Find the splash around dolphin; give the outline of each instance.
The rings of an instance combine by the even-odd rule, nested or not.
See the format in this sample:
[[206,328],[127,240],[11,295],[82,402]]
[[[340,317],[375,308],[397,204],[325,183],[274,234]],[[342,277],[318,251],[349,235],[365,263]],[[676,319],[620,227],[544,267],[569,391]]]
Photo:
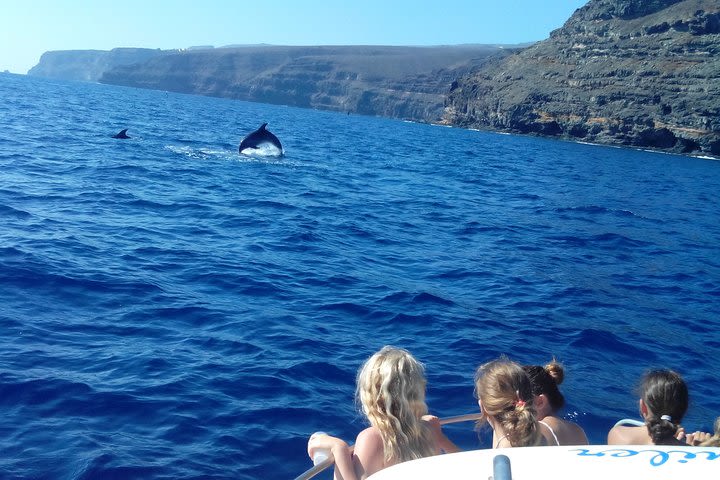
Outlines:
[[266,129],[267,123],[263,123],[259,128],[245,137],[241,142],[239,146],[239,153],[247,155],[272,156],[282,156],[284,153],[283,148],[278,138],[272,133]]

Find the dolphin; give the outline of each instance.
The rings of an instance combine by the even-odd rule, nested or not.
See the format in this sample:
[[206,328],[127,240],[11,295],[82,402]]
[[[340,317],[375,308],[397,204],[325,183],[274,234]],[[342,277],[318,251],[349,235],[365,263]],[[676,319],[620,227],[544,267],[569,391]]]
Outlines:
[[127,139],[132,138],[127,135],[127,130],[129,129],[123,129],[118,133],[111,138],[122,139]]
[[249,149],[267,149],[276,150],[276,155],[283,155],[283,148],[278,138],[272,133],[266,129],[267,123],[263,123],[259,128],[245,137],[241,142],[239,146],[239,153],[243,153],[244,150]]

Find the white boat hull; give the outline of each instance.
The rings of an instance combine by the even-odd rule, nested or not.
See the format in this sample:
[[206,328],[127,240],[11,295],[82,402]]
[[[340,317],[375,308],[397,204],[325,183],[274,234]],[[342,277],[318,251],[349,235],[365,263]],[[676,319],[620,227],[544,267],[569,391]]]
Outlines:
[[720,478],[720,448],[709,447],[592,445],[590,446],[532,447],[477,450],[431,457],[403,463],[383,470],[371,476],[372,480],[427,479],[457,480],[466,479],[486,479],[493,476],[493,459],[498,455],[509,456],[513,480],[546,480],[593,479],[597,478],[613,480],[630,479],[635,480],[656,478],[661,479]]

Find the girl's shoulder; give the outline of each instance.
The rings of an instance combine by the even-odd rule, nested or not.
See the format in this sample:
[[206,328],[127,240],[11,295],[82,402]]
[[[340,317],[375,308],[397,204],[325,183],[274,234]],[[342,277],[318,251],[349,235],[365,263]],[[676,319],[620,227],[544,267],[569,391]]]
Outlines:
[[373,426],[370,426],[361,431],[357,436],[357,439],[369,440],[376,439],[383,440],[379,429]]
[[361,431],[357,436],[354,451],[354,456],[360,465],[360,471],[364,472],[368,476],[386,467],[384,449],[382,438],[379,430],[374,427],[369,427]]
[[380,431],[376,427],[372,426],[363,430],[357,435],[356,442],[356,446],[361,445],[368,451],[375,452],[377,451],[384,452],[383,440]]
[[575,445],[588,444],[587,436],[584,430],[577,424],[568,420],[559,417],[551,416],[542,420],[547,423],[549,427],[553,429],[559,439],[560,445]]
[[574,430],[574,426],[580,428],[575,424],[562,418],[552,415],[550,415],[545,417],[541,420],[547,427],[556,432],[561,432]]
[[618,426],[614,426],[608,434],[608,444],[629,444],[640,445],[649,443],[649,437],[646,426],[625,426],[622,425]]

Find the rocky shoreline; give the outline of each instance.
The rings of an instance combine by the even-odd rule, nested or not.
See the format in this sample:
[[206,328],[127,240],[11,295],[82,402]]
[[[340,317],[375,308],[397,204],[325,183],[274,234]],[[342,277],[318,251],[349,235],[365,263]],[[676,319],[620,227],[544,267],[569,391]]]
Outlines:
[[644,1],[594,0],[575,12],[562,28],[553,32],[549,39],[460,79],[452,85],[446,106],[444,122],[451,125],[537,135],[595,143],[652,149],[687,154],[720,157],[720,2],[712,0],[666,0]]

